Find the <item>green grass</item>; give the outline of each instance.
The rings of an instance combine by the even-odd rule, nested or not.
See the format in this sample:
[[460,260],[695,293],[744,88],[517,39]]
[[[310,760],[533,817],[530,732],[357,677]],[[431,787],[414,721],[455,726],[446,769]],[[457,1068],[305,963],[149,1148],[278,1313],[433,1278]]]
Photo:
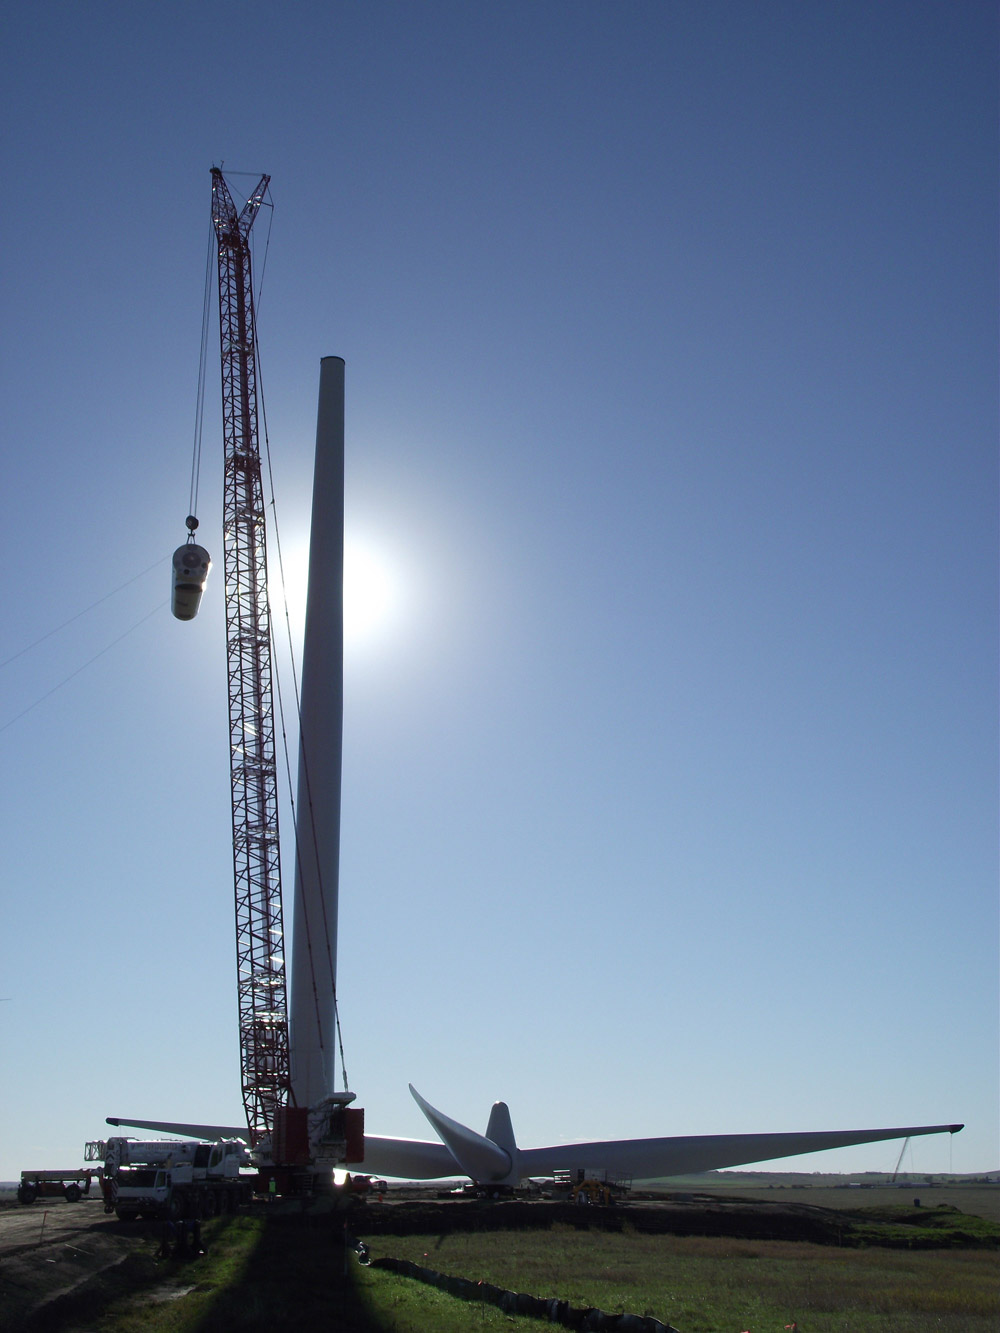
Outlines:
[[[416,1282],[361,1267],[352,1250],[345,1255],[341,1242],[342,1224],[329,1217],[314,1225],[294,1219],[269,1220],[258,1216],[218,1219],[203,1228],[208,1254],[193,1260],[156,1260],[157,1244],[153,1238],[105,1278],[53,1304],[24,1327],[27,1333],[209,1333],[273,1333],[277,1330],[323,1329],[324,1333],[484,1333],[509,1330],[510,1320],[494,1307],[470,1305]],[[527,1318],[518,1322],[519,1333],[543,1333],[541,1322]]]
[[[1000,1317],[1000,1257],[995,1250],[844,1248],[796,1242],[610,1232],[558,1225],[549,1230],[449,1233],[426,1236],[378,1235],[367,1239],[371,1253],[411,1259],[427,1268],[581,1306],[654,1315],[685,1333],[782,1333],[794,1320],[804,1333],[995,1333]],[[209,1254],[193,1261],[157,1260],[154,1237],[91,1286],[58,1301],[27,1328],[32,1333],[203,1333],[273,1333],[286,1329],[322,1329],[327,1333],[477,1333],[542,1333],[543,1321],[511,1317],[492,1306],[466,1302],[411,1279],[361,1267],[341,1244],[342,1219],[275,1218],[258,1215],[215,1220],[203,1229]],[[351,1221],[363,1231],[363,1213]]]
[[454,1233],[439,1237],[379,1237],[368,1242],[373,1253],[408,1258],[439,1271],[485,1281],[540,1296],[557,1296],[575,1305],[653,1315],[687,1333],[780,1332],[793,1321],[808,1333],[995,1333],[1000,1309],[998,1257],[994,1251],[908,1251],[876,1248],[845,1249],[794,1242],[728,1240],[719,1238],[658,1236],[554,1228],[550,1233]]
[[916,1248],[933,1246],[938,1248],[979,1246],[997,1248],[1000,1244],[1000,1225],[990,1220],[961,1212],[953,1206],[942,1204],[936,1207],[913,1208],[904,1206],[860,1208],[853,1211],[851,1233],[853,1238],[880,1244],[896,1243]]
[[512,1318],[494,1306],[467,1302],[411,1279],[376,1270],[357,1268],[351,1277],[369,1320],[368,1328],[399,1333],[498,1333],[552,1333],[561,1326],[527,1317]]

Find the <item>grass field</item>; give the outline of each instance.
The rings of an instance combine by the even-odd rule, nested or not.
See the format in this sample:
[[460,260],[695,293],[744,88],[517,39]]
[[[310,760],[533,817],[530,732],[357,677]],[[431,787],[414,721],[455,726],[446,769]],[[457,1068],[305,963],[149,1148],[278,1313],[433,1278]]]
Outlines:
[[[877,1248],[845,1249],[803,1243],[674,1236],[653,1236],[556,1228],[546,1233],[455,1233],[442,1237],[381,1237],[371,1243],[372,1253],[396,1255],[442,1271],[541,1296],[559,1296],[574,1305],[652,1315],[686,1333],[782,1333],[786,1326],[796,1322],[801,1333],[980,1333],[995,1333],[1000,1317],[1000,1262],[996,1251],[909,1251]],[[392,1292],[407,1280],[397,1278],[367,1291],[373,1310],[391,1313]]]
[[959,1181],[947,1181],[931,1184],[925,1182],[913,1183],[904,1188],[887,1184],[870,1184],[854,1189],[845,1184],[843,1178],[786,1174],[769,1176],[764,1173],[712,1173],[671,1183],[665,1194],[685,1192],[738,1199],[757,1199],[771,1203],[798,1203],[836,1209],[895,1207],[909,1204],[917,1197],[926,1208],[945,1205],[957,1208],[966,1213],[1000,1223],[1000,1187],[995,1184]]
[[[606,1231],[574,1219],[542,1230],[466,1231],[452,1221],[439,1235],[366,1234],[371,1254],[411,1259],[427,1268],[585,1307],[653,1315],[684,1333],[782,1333],[792,1324],[802,1333],[990,1333],[1000,1325],[1000,1250],[985,1248],[908,1250],[710,1236],[639,1233],[626,1221],[622,1230]],[[492,1306],[462,1301],[414,1280],[363,1267],[342,1244],[344,1213],[312,1218],[272,1216],[265,1210],[205,1224],[208,1255],[193,1261],[157,1260],[154,1235],[99,1281],[58,1302],[24,1328],[35,1333],[262,1333],[317,1328],[333,1333],[538,1333],[555,1326],[528,1318],[514,1319]],[[365,1235],[365,1209],[348,1215],[352,1230]],[[877,1206],[877,1199],[866,1191],[864,1205]]]

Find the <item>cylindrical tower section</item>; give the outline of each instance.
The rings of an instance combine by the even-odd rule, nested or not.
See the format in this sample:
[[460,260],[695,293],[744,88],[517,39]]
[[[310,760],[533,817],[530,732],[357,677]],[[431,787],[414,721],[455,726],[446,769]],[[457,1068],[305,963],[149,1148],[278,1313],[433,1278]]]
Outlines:
[[321,362],[301,689],[301,719],[296,820],[297,848],[293,919],[290,1019],[291,1073],[296,1104],[312,1107],[334,1092],[336,1039],[335,1000],[342,755],[343,675],[344,363],[342,358],[329,356]]

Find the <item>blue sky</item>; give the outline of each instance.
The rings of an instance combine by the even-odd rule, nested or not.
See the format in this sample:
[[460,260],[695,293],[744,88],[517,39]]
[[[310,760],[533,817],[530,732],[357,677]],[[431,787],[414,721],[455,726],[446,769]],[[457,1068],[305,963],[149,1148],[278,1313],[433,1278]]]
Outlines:
[[[915,1142],[914,1169],[980,1171],[997,1167],[996,618],[996,15],[991,3],[607,3],[36,5],[5,17],[2,381],[6,472],[0,503],[10,578],[3,636],[3,924],[0,947],[0,1180],[26,1167],[75,1165],[108,1116],[240,1118],[221,573],[221,425],[213,322],[199,517],[216,566],[200,619],[180,626],[167,611],[168,557],[185,533],[212,164],[271,175],[274,210],[258,325],[280,530],[299,607],[320,356],[347,360],[348,533],[385,567],[390,605],[347,656],[339,984],[348,1073],[374,1133],[429,1135],[406,1082],[454,1117],[484,1128],[491,1101],[505,1097],[524,1147],[563,1139],[968,1122],[961,1136]],[[880,1145],[803,1159],[805,1169],[893,1169],[899,1147]]]

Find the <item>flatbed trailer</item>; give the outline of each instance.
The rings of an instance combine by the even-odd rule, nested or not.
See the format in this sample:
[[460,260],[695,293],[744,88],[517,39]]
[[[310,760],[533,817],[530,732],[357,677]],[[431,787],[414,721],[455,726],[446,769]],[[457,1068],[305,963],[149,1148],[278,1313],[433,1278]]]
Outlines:
[[90,1193],[93,1178],[101,1175],[100,1171],[92,1169],[73,1169],[69,1170],[34,1170],[22,1171],[17,1194],[18,1199],[23,1205],[32,1203],[38,1198],[63,1198],[72,1204]]

